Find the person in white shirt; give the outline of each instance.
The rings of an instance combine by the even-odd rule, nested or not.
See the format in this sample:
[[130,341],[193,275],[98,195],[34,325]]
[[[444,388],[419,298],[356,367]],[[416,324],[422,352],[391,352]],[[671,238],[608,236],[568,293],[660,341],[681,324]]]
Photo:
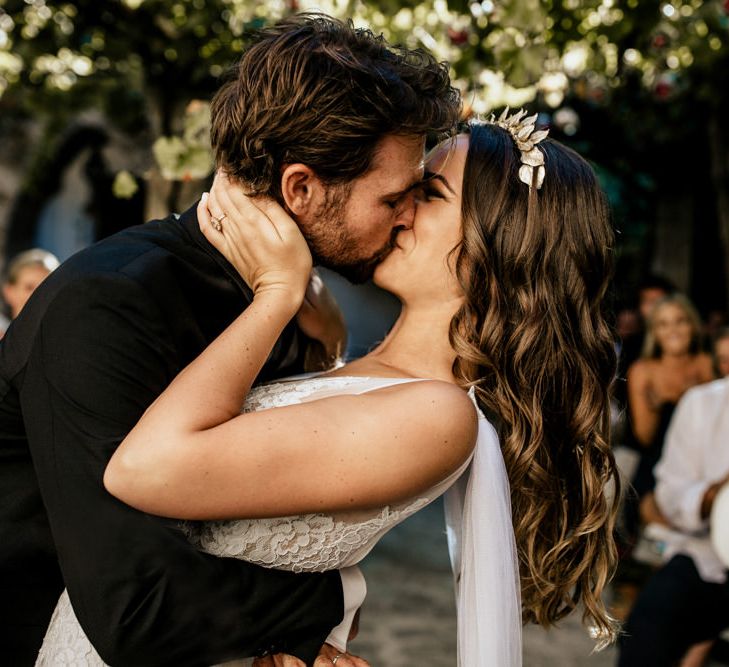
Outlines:
[[723,563],[729,567],[729,483],[726,483],[720,490],[715,499],[710,519],[710,531],[712,543],[715,551]]
[[656,502],[673,529],[666,541],[666,564],[655,574],[642,591],[627,621],[621,643],[618,667],[675,665],[692,645],[714,638],[729,625],[729,584],[727,568],[713,549],[709,533],[709,518],[716,495],[729,478],[729,377],[690,389],[681,400],[669,428],[662,457],[656,466]]

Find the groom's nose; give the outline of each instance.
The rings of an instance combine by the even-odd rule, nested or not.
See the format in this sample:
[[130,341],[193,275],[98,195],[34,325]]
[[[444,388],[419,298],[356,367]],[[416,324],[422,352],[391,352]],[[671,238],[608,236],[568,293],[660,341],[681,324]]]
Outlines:
[[414,221],[416,208],[415,197],[413,193],[409,193],[404,196],[398,207],[396,215],[395,224],[396,227],[402,227],[408,229],[412,228]]

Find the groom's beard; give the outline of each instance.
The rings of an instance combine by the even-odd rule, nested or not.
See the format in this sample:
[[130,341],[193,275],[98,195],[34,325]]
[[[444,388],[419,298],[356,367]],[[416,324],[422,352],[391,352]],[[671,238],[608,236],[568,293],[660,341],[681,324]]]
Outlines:
[[338,273],[354,284],[361,284],[371,279],[378,264],[382,262],[387,255],[394,249],[394,239],[397,233],[393,231],[393,236],[386,246],[381,249],[373,256],[360,260],[354,260],[351,264],[345,261],[320,258],[317,254],[313,254],[313,258],[315,263],[328,268]]
[[328,268],[338,273],[354,284],[364,283],[371,278],[377,265],[395,248],[397,230],[393,229],[391,236],[384,246],[369,254],[363,254],[363,250],[354,239],[350,237],[345,219],[346,210],[350,192],[350,186],[334,186],[329,189],[324,203],[316,213],[315,218],[304,233],[312,254],[314,264]]

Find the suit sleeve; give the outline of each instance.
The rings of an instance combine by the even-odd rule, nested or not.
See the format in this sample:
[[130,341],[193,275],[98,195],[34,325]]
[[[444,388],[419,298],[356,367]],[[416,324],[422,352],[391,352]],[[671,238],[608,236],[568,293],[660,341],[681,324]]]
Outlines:
[[157,307],[132,279],[115,274],[78,281],[64,288],[49,306],[33,344],[20,393],[28,439],[66,585],[79,621],[104,661],[116,665],[207,665],[239,657],[283,651],[311,661],[331,628],[344,616],[339,573],[295,574],[264,569],[238,560],[217,558],[195,551],[173,523],[138,512],[107,494],[102,482],[105,466],[120,441],[180,368]]

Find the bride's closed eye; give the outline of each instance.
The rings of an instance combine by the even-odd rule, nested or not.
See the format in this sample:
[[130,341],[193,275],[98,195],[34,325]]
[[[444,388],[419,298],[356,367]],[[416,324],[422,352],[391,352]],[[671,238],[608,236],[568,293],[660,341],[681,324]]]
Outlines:
[[439,188],[432,183],[425,183],[419,190],[416,196],[417,201],[426,203],[431,201],[440,199],[441,200],[446,198],[444,193],[439,190]]

